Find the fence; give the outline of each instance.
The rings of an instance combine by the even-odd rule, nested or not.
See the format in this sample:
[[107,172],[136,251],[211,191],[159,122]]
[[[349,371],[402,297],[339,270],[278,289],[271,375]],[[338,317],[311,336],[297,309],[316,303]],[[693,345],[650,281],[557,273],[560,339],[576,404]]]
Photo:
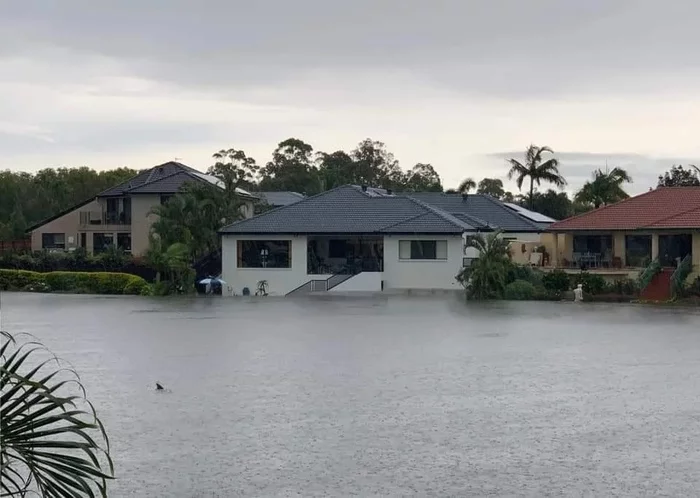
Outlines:
[[27,251],[31,250],[31,239],[27,238],[26,239],[22,239],[7,241],[0,241],[0,253],[9,252],[23,251]]

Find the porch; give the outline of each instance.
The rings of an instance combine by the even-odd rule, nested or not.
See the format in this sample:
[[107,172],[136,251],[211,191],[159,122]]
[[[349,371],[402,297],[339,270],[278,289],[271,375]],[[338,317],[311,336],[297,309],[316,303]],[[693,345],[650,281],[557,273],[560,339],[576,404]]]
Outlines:
[[307,242],[307,274],[312,275],[352,275],[364,272],[382,272],[384,264],[383,257],[384,252],[383,243],[383,237],[365,236],[309,236]]
[[699,264],[700,250],[700,232],[681,231],[645,232],[630,231],[626,232],[590,232],[560,233],[551,238],[551,247],[547,247],[550,257],[550,267],[577,271],[584,270],[613,273],[623,270],[638,270],[645,267],[653,260],[658,258],[663,267],[676,267],[687,256],[691,256],[694,267]]

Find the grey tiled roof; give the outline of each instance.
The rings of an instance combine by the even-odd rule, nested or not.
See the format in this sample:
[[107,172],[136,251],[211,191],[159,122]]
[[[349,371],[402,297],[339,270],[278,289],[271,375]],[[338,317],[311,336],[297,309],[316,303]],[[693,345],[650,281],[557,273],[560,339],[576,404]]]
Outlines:
[[[121,196],[127,194],[175,194],[179,192],[186,182],[198,182],[217,185],[221,183],[212,177],[183,164],[175,162],[168,162],[141,172],[132,178],[99,194],[98,197],[109,196]],[[240,189],[239,194],[245,197],[256,198]]]
[[491,196],[479,194],[471,194],[465,197],[460,194],[449,194],[437,192],[416,193],[404,194],[451,214],[467,223],[482,223],[493,229],[499,228],[507,232],[538,232],[543,231],[542,227],[511,209],[504,204]]
[[257,195],[268,204],[272,206],[284,206],[296,203],[304,199],[304,195],[296,192],[286,191],[282,191],[280,192],[256,192]]
[[293,204],[271,210],[257,216],[237,222],[222,229],[221,233],[297,233],[301,234],[324,233],[447,233],[460,234],[465,231],[472,231],[477,228],[431,206],[407,197],[388,195],[378,195],[376,191],[364,192],[357,186],[345,185],[305,199]]
[[[131,190],[144,185],[174,174],[184,172],[195,172],[196,170],[178,162],[171,161],[140,172],[136,176],[102,192],[97,196],[120,196]],[[170,192],[161,192],[164,193],[172,193]]]

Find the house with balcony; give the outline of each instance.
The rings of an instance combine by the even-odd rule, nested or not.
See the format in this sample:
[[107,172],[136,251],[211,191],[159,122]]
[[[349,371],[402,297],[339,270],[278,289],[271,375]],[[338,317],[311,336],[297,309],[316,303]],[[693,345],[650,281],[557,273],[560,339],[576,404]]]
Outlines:
[[502,236],[513,241],[538,240],[546,228],[490,196],[435,193],[417,193],[395,194],[390,191],[363,186],[345,185],[229,225],[222,229],[222,277],[229,285],[228,294],[254,293],[260,281],[265,281],[270,295],[292,295],[316,291],[327,292],[417,290],[457,290],[461,288],[455,277],[464,265],[468,265],[479,255],[465,244],[470,235],[503,230]]
[[[80,247],[91,253],[99,253],[113,246],[136,256],[142,255],[148,248],[150,229],[157,216],[151,213],[153,207],[164,203],[179,192],[185,184],[195,182],[210,183],[222,189],[221,182],[215,178],[178,162],[168,162],[141,172],[129,180],[114,186],[85,201],[31,227],[27,231],[31,236],[31,250],[70,251]],[[251,217],[258,197],[239,188],[238,194],[243,201],[242,210],[244,217]]]
[[599,209],[551,224],[548,229],[552,235],[549,249],[552,253],[551,266],[574,272],[584,269],[614,278],[626,277],[633,278],[653,260],[658,259],[663,267],[675,268],[686,257],[690,255],[695,272],[700,268],[700,187],[661,187]]

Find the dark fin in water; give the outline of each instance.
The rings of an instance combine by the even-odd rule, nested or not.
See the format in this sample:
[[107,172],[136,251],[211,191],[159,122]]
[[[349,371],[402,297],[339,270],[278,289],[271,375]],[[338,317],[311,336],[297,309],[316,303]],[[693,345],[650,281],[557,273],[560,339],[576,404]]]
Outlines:
[[164,390],[164,387],[158,382],[156,382],[156,390]]

